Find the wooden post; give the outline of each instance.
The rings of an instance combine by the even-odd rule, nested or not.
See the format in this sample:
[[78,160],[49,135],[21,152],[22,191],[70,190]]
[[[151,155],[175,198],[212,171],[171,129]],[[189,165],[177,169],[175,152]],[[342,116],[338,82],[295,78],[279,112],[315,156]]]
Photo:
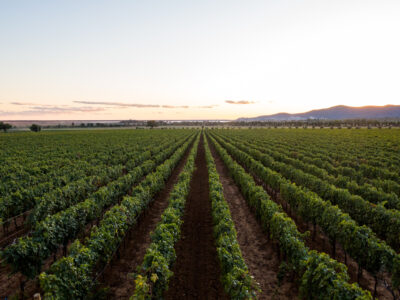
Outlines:
[[36,300],[41,300],[41,296],[40,293],[36,293],[36,295],[35,293],[33,299]]
[[332,242],[332,258],[335,259],[336,253],[336,239],[334,238]]
[[313,231],[312,240],[315,241],[316,233],[316,229],[317,231],[316,227],[316,223],[317,222],[313,221]]
[[374,276],[375,282],[373,296],[373,298],[376,299],[377,289],[378,280],[376,275]]
[[362,272],[363,270],[360,264],[358,266],[357,282],[358,283],[359,283],[362,276]]

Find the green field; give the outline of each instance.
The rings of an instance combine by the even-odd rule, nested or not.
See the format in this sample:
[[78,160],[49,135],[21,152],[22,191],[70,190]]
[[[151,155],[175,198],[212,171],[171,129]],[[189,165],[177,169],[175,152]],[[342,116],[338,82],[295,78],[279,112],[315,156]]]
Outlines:
[[399,299],[400,281],[400,131],[393,129],[274,129],[208,129],[96,130],[21,132],[0,134],[0,252],[2,264],[0,271],[0,297],[32,297],[36,292],[46,299],[176,299],[182,297],[197,299],[355,299]]

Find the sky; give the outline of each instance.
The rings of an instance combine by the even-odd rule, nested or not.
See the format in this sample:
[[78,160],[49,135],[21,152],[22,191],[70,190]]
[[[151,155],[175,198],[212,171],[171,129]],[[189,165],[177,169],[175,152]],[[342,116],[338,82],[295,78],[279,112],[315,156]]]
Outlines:
[[0,4],[0,120],[95,120],[152,119],[230,119],[286,112],[293,113],[339,105],[354,106],[400,104],[400,1],[380,0],[313,0],[268,0],[230,1],[214,0],[192,1],[79,0],[59,1],[2,0]]

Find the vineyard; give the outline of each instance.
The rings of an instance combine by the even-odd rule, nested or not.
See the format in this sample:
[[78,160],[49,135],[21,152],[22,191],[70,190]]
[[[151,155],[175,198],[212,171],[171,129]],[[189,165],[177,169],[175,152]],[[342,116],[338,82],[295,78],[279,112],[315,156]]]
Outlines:
[[202,129],[101,130],[25,132],[0,134],[0,299],[32,299],[40,294],[41,299],[356,299],[400,299],[400,132],[396,129],[215,129]]

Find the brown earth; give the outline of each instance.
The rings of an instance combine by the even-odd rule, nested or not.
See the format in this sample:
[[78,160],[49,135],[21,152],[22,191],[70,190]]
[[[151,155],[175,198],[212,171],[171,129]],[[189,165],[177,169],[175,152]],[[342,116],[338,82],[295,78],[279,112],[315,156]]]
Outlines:
[[[295,223],[299,231],[303,233],[307,231],[312,232],[305,242],[307,247],[313,250],[326,253],[332,257],[333,249],[331,242],[324,232],[317,226],[315,234],[313,234],[313,226],[311,226],[305,222],[290,209],[290,205],[281,198],[279,192],[273,190],[255,175],[250,172],[242,165],[238,162],[242,167],[246,169],[248,173],[252,175],[256,182],[264,188],[269,195],[271,199],[282,206],[287,215],[291,217]],[[357,282],[358,264],[349,255],[345,255],[345,252],[339,243],[337,243],[336,250],[335,259],[341,263],[346,264],[351,283]],[[390,299],[390,300],[394,299],[390,291],[385,287],[383,279],[390,283],[390,276],[384,273],[382,277],[379,281],[377,287],[377,292],[376,297],[381,300]],[[368,290],[373,294],[375,283],[374,277],[367,271],[363,270],[359,284],[363,289]]]
[[[42,293],[37,278],[33,280],[26,280],[25,276],[18,272],[18,273],[11,274],[12,269],[9,265],[5,265],[4,268],[0,268],[0,299],[4,298],[11,295],[20,297],[20,286],[21,282],[25,281],[24,293],[25,299],[31,299],[35,293]],[[92,227],[99,224],[99,222],[103,217],[106,212],[115,205],[111,205],[102,212],[100,217],[95,220],[88,223],[82,231],[78,234],[77,239],[79,239],[82,244],[86,237],[90,235]],[[42,267],[42,271],[47,271],[54,262],[61,258],[65,255],[65,251],[61,245],[54,254],[49,257],[45,260]],[[74,238],[68,242],[66,252],[67,254],[70,247],[75,240]]]
[[[24,295],[26,299],[31,299],[35,293],[41,292],[39,284],[37,278],[34,280],[27,280],[20,272],[12,274],[11,266],[7,265],[1,266],[2,260],[0,263],[0,300],[6,297],[10,298],[10,296],[21,296],[20,289],[20,285],[21,281],[25,281]],[[105,213],[116,204],[113,204],[106,208],[105,208],[100,217],[86,225],[84,229],[78,234],[77,238],[82,242],[90,235],[91,229],[95,224],[98,225],[100,220],[102,219]],[[61,245],[58,250],[43,263],[42,271],[47,271],[54,262],[64,256],[64,251]],[[137,184],[134,185],[128,193],[129,195],[133,188],[137,186],[146,176],[145,176],[139,180]],[[67,253],[72,243],[75,239],[68,242],[67,249]],[[184,159],[186,159],[189,152],[188,150],[184,155]],[[183,164],[182,160],[178,165],[178,167]],[[171,176],[175,175],[175,169],[171,175]]]
[[274,244],[268,239],[267,235],[263,230],[254,213],[247,204],[238,187],[230,176],[227,168],[210,142],[211,151],[213,155],[223,188],[224,196],[228,204],[237,233],[237,237],[242,254],[250,273],[258,284],[261,290],[258,294],[258,299],[297,299],[298,289],[296,284],[291,282],[286,278],[279,286],[277,275],[279,270],[280,260]]
[[[6,246],[12,242],[19,237],[23,235],[29,231],[29,229],[27,225],[25,225],[25,221],[31,210],[30,210],[18,216],[11,218],[4,222],[0,225],[0,249],[4,248]],[[9,224],[8,225],[7,227],[5,223]]]
[[162,212],[167,208],[169,195],[177,181],[180,174],[187,160],[191,147],[189,147],[184,156],[173,171],[170,177],[167,181],[165,187],[155,198],[148,208],[142,215],[138,221],[137,225],[130,230],[121,247],[119,253],[104,270],[100,279],[100,288],[107,288],[107,299],[128,299],[133,294],[135,286],[133,277],[128,274],[135,272],[137,268],[142,262],[146,251],[151,242],[150,233],[155,229],[157,224],[161,219]]
[[175,249],[177,255],[177,259],[172,270],[174,274],[171,279],[168,290],[165,294],[165,299],[229,299],[224,290],[220,278],[220,269],[213,237],[213,224],[211,212],[211,201],[209,197],[209,193],[208,172],[206,164],[203,137],[201,138],[195,163],[196,168],[191,181],[190,192],[187,199],[183,221],[181,238],[177,243]]
[[[333,257],[333,246],[329,239],[319,226],[316,226],[315,234],[313,225],[307,223],[290,211],[290,206],[282,199],[278,193],[274,200],[282,205],[285,211],[294,221],[299,231],[303,233],[309,230],[310,236],[305,240],[306,244],[310,249],[329,254],[333,258],[347,266],[350,278],[350,282],[353,283],[357,282],[358,266],[357,262],[348,255],[346,255],[342,246],[337,241],[336,246],[335,257]],[[381,279],[378,281],[376,297],[381,300],[388,299],[392,300],[393,296],[383,283],[383,279],[390,283],[390,275],[386,274],[383,274]],[[359,285],[364,289],[370,291],[373,296],[375,281],[374,277],[367,271],[363,270],[362,275],[360,278]],[[272,195],[270,195],[272,200]]]

